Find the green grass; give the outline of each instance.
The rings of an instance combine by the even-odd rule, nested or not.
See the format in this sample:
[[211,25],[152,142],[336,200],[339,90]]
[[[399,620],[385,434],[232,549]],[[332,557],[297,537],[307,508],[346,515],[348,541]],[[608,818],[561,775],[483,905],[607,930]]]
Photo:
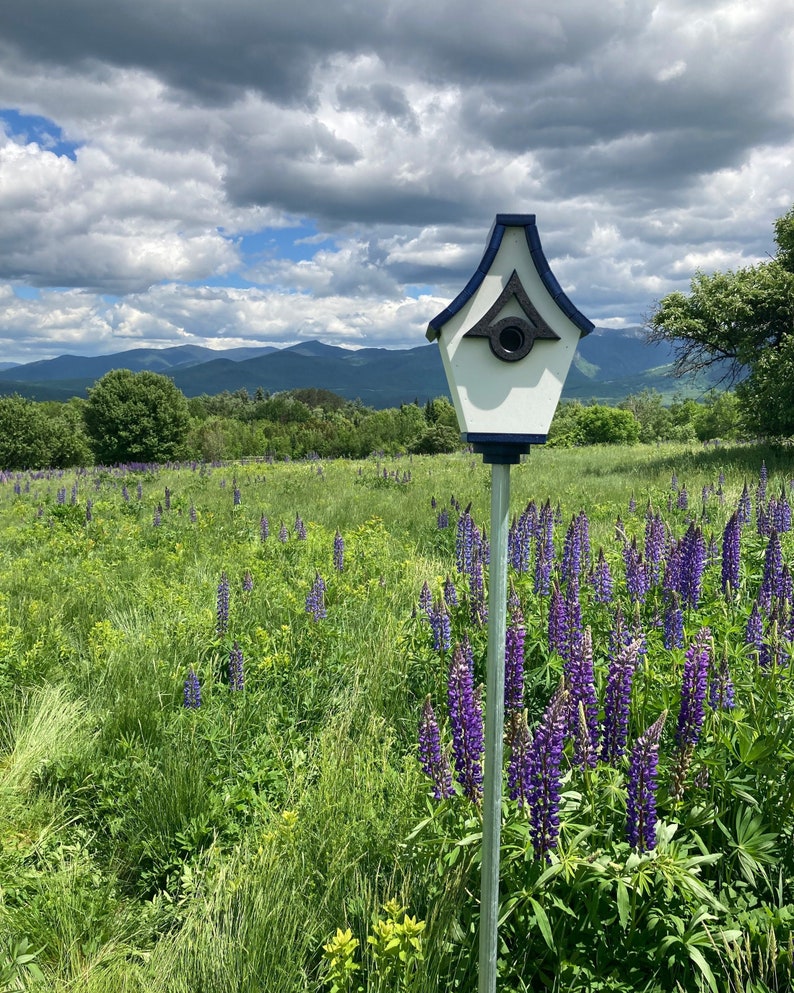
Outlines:
[[[10,480],[0,486],[0,690],[0,933],[8,946],[27,938],[50,991],[162,993],[320,991],[322,947],[338,927],[350,927],[363,949],[365,970],[375,984],[378,968],[366,938],[385,901],[393,898],[428,921],[423,990],[456,975],[459,990],[472,989],[471,936],[464,931],[475,901],[466,856],[438,876],[434,861],[407,842],[427,811],[427,784],[415,759],[417,715],[426,692],[443,697],[444,665],[411,615],[426,579],[435,592],[454,570],[454,528],[439,531],[435,514],[456,500],[488,528],[490,471],[474,455],[170,469],[123,478],[109,472],[19,478],[30,489],[15,496]],[[778,490],[794,472],[794,459],[785,448],[633,447],[567,451],[538,448],[512,472],[512,508],[518,515],[530,500],[560,505],[559,540],[571,515],[587,509],[594,552],[601,545],[617,563],[616,518],[641,537],[646,502],[681,528],[687,513],[668,507],[674,471],[698,515],[702,489],[726,474],[724,507],[711,500],[705,529],[717,538],[747,479],[753,487],[763,459]],[[531,716],[538,717],[556,676],[540,646],[543,614],[528,622],[533,660]],[[328,618],[315,623],[303,605],[316,572],[326,579]],[[234,641],[246,659],[246,690],[230,692],[225,667]],[[222,571],[232,586],[228,631],[216,631],[216,594]],[[182,682],[193,668],[202,682],[202,708],[182,708]],[[332,568],[333,537],[338,529],[346,541],[346,567],[340,574]],[[79,487],[76,505],[56,503],[57,489]],[[307,541],[298,541],[292,528],[298,513],[307,525]],[[526,577],[515,577],[528,607],[534,603]],[[168,486],[172,508],[152,523]],[[260,515],[270,519],[270,538],[260,541]],[[232,480],[241,487],[242,504],[233,506]],[[290,531],[286,544],[276,538],[282,521]],[[241,589],[246,571],[254,578],[251,592]],[[484,632],[471,633],[480,650]],[[653,703],[661,691],[649,682]]]

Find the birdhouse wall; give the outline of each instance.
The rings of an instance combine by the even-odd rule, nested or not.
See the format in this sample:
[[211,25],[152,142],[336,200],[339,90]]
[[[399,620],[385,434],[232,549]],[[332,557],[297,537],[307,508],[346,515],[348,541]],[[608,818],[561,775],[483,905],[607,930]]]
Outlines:
[[[540,277],[529,252],[524,228],[512,227],[506,229],[497,253],[477,292],[443,327],[439,342],[448,381],[456,386],[451,390],[461,432],[515,435],[547,435],[569,368],[580,339],[581,331],[558,306]],[[493,355],[487,338],[463,338],[467,330],[474,326],[499,298],[513,271],[517,273],[526,292],[539,314],[559,337],[560,341],[536,340],[528,356],[514,362],[502,361]],[[497,317],[525,316],[517,300],[512,297]]]

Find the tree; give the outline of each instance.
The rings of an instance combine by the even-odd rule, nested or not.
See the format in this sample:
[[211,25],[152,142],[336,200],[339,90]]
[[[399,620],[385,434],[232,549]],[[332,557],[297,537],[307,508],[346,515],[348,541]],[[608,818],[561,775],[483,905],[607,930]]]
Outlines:
[[722,381],[737,384],[737,395],[744,405],[748,423],[757,430],[768,433],[787,434],[794,432],[794,407],[788,399],[794,389],[794,210],[793,206],[775,225],[776,256],[766,262],[733,271],[706,274],[700,271],[692,278],[690,294],[671,293],[660,301],[647,323],[651,342],[668,342],[676,347],[676,374],[719,369]]
[[150,371],[134,372],[124,369],[108,372],[89,391],[84,413],[84,421],[96,459],[105,464],[129,462],[164,462],[179,458],[183,453],[190,421],[186,399],[170,378]]
[[8,470],[58,468],[84,464],[90,456],[87,440],[83,430],[78,407],[73,403],[37,403],[16,395],[0,397],[0,469]]

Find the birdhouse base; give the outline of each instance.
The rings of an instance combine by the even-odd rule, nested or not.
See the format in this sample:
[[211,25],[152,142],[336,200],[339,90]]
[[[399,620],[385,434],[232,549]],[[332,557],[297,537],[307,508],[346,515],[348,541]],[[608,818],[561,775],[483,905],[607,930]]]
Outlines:
[[501,464],[510,465],[519,463],[522,455],[529,454],[531,445],[544,444],[547,438],[546,434],[506,435],[468,432],[463,434],[464,440],[471,444],[474,452],[482,455],[484,464]]

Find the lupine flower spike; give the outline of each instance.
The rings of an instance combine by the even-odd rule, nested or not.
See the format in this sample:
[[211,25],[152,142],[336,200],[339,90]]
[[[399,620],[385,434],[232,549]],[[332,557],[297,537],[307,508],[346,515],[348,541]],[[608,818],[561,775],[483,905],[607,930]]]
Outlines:
[[423,771],[430,778],[434,785],[433,794],[434,798],[439,800],[453,796],[455,792],[448,760],[441,747],[439,726],[431,702],[430,694],[424,702],[419,729],[419,756]]
[[344,562],[345,544],[344,539],[340,532],[337,530],[334,538],[333,551],[333,563],[336,570],[341,572],[344,568]]
[[192,667],[184,684],[184,692],[183,703],[185,708],[192,709],[196,709],[200,707],[201,703],[201,692],[199,680]]
[[231,690],[236,691],[241,691],[244,687],[244,665],[243,654],[237,642],[235,641],[229,655],[229,685]]
[[569,703],[567,692],[561,684],[548,705],[528,751],[527,766],[527,793],[530,809],[530,832],[535,858],[549,860],[549,853],[557,844],[559,833],[559,808],[561,792],[560,772]]
[[327,616],[324,596],[326,588],[325,583],[319,573],[317,573],[313,584],[306,598],[305,605],[306,612],[311,613],[314,620],[319,621]]
[[629,843],[641,851],[652,849],[655,845],[657,817],[656,808],[656,791],[657,787],[659,742],[667,714],[666,709],[657,719],[635,742],[630,757],[627,796],[627,832]]
[[216,609],[217,623],[217,633],[219,636],[224,634],[227,630],[229,617],[229,585],[226,573],[222,572],[217,592],[217,605]]
[[484,744],[482,708],[479,697],[474,688],[473,655],[467,639],[454,648],[448,679],[448,709],[453,742],[453,757],[458,780],[466,796],[474,802],[478,802],[482,792],[482,767]]

